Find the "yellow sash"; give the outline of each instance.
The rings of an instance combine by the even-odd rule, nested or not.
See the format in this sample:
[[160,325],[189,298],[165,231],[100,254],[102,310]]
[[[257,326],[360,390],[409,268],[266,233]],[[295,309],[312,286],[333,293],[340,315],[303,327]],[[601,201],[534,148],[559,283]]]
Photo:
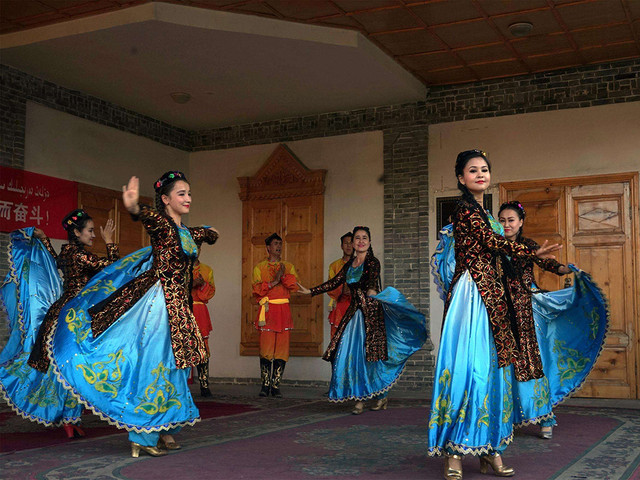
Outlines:
[[271,300],[267,297],[263,297],[259,302],[261,307],[259,312],[258,325],[262,326],[266,325],[266,312],[268,312],[269,304],[275,304],[279,305],[284,304],[288,304],[290,299],[275,299]]

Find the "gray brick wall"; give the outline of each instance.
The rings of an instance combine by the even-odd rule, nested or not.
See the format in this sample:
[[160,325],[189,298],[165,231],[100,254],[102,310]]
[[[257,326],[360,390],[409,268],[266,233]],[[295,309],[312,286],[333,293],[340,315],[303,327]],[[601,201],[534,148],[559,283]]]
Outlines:
[[[428,208],[428,126],[432,124],[478,118],[571,108],[579,108],[640,100],[640,59],[624,61],[454,86],[432,87],[424,101],[407,104],[366,108],[352,111],[336,112],[200,131],[188,132],[77,91],[73,91],[30,76],[7,66],[0,66],[0,140],[0,164],[21,168],[24,163],[24,130],[27,100],[188,151],[214,150],[380,130],[384,139],[384,198],[385,284],[396,286],[405,293],[416,306],[428,316],[429,281]],[[412,357],[405,374],[396,388],[415,389],[431,388],[433,367],[432,345],[428,343],[423,350]],[[6,259],[4,253],[0,261],[0,273],[6,272]],[[7,237],[0,234],[0,243]]]
[[57,110],[107,126],[148,138],[157,142],[183,150],[191,150],[191,132],[179,128],[78,91],[71,90],[29,75],[6,65],[0,65],[0,106],[2,113],[0,117],[0,125],[2,129],[0,151],[0,159],[9,158],[18,165],[24,165],[19,159],[24,157],[24,135],[26,112],[26,102],[29,100]]

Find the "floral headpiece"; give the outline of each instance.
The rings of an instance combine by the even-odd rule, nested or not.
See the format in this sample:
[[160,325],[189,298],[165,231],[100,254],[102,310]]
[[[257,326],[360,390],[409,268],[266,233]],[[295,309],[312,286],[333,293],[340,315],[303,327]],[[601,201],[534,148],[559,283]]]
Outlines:
[[179,180],[187,181],[185,174],[179,171],[170,171],[163,174],[154,184],[154,188],[156,192],[157,192],[165,186]]
[[68,231],[74,228],[81,229],[82,222],[91,219],[87,212],[81,209],[76,209],[65,216],[62,221],[62,225],[64,229]]
[[520,212],[520,216],[523,221],[526,216],[526,212],[523,206],[519,201],[515,200],[513,201],[506,202],[501,205],[499,209],[499,213],[506,209],[510,209],[515,210]]

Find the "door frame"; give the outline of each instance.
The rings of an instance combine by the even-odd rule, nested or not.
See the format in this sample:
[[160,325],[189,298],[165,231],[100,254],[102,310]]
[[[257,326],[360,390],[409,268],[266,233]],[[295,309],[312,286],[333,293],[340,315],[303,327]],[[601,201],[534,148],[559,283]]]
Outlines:
[[634,276],[634,285],[632,299],[636,317],[635,322],[634,339],[632,340],[635,344],[636,399],[640,398],[640,219],[639,182],[640,172],[625,172],[620,173],[586,176],[566,177],[546,179],[505,182],[499,183],[499,193],[500,203],[506,201],[508,191],[521,189],[563,186],[573,186],[628,182],[630,190],[630,209],[631,225],[632,263],[631,270]]

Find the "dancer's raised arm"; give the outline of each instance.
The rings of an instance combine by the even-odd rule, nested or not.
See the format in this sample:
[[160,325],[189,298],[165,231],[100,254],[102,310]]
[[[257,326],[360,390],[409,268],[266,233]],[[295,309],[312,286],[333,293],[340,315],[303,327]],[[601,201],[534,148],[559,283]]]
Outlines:
[[134,215],[138,214],[140,210],[138,205],[139,199],[139,178],[133,175],[128,182],[128,184],[122,187],[123,195],[122,197],[124,205],[128,212]]

